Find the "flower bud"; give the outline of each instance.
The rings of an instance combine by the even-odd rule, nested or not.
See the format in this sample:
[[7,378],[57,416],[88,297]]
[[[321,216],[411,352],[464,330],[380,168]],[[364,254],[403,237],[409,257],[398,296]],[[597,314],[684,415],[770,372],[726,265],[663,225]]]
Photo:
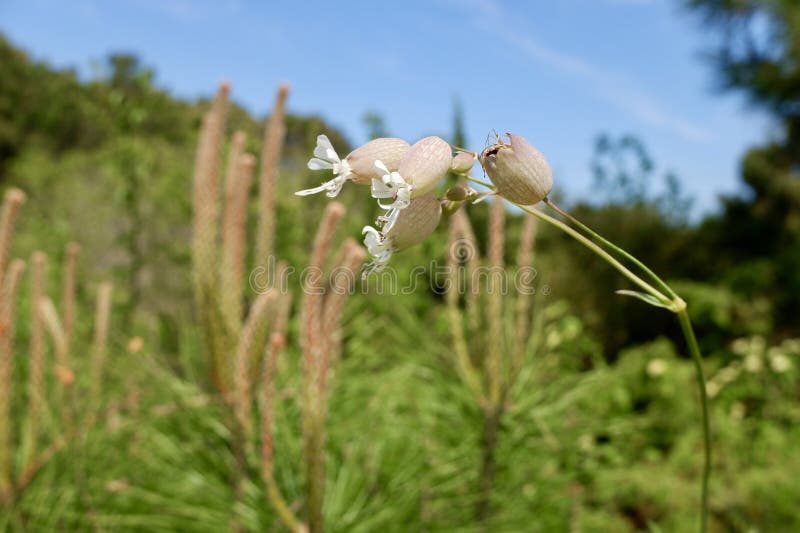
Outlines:
[[441,217],[442,210],[440,200],[429,194],[412,199],[408,207],[401,211],[396,223],[386,235],[386,239],[391,242],[392,248],[396,251],[400,251],[424,241],[438,227]]
[[452,201],[457,202],[461,202],[466,201],[469,195],[469,191],[465,187],[459,186],[455,186],[448,189],[445,194],[446,199]]
[[543,155],[523,138],[519,136],[507,133],[510,143],[505,143],[499,136],[495,144],[484,149],[480,156],[480,163],[496,187],[498,194],[515,203],[523,205],[530,205],[535,204],[544,199],[552,189],[553,183],[552,172]]
[[399,164],[398,171],[405,181],[413,187],[412,197],[421,196],[433,190],[449,171],[452,159],[452,150],[449,144],[439,137],[433,136],[424,138],[412,145]]
[[451,170],[456,173],[468,173],[472,168],[474,164],[475,158],[473,154],[463,152],[456,155],[453,159],[451,165]]
[[397,171],[401,161],[409,150],[409,145],[406,141],[396,138],[379,138],[368,142],[350,153],[345,159],[352,173],[349,179],[358,184],[370,184],[372,179],[380,179],[382,174],[375,166],[375,161],[380,160],[391,171]]

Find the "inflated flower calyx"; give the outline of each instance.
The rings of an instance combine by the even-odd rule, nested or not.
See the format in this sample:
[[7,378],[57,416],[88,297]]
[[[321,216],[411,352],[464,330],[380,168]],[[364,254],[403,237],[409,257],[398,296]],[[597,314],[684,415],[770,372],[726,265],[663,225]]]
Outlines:
[[462,202],[468,199],[469,195],[469,191],[465,187],[461,186],[455,186],[448,189],[445,194],[445,198],[450,201],[457,202]]
[[431,136],[420,140],[410,147],[400,162],[397,170],[399,174],[412,188],[411,198],[421,196],[433,190],[449,171],[452,160],[452,150],[449,144],[439,137]]
[[317,187],[299,191],[294,194],[304,196],[325,192],[328,197],[332,198],[338,196],[347,180],[359,184],[369,184],[374,179],[379,179],[382,175],[381,171],[374,166],[376,161],[385,161],[384,165],[390,171],[396,171],[401,160],[409,148],[409,144],[401,139],[391,138],[381,138],[373,140],[352,151],[344,160],[340,159],[327,136],[319,134],[314,152],[314,156],[308,163],[308,168],[312,170],[333,170],[334,177]]
[[381,160],[375,161],[375,168],[381,172],[381,178],[372,180],[371,197],[378,199],[379,206],[387,212],[378,218],[376,224],[383,227],[384,233],[392,229],[402,211],[407,208],[411,199],[422,196],[433,190],[449,171],[452,159],[452,150],[449,144],[439,137],[431,136],[420,140],[410,147],[400,162],[397,171],[393,171]]
[[463,152],[456,155],[453,159],[451,165],[451,170],[456,173],[462,174],[467,173],[471,170],[474,164],[475,158],[473,154]]
[[370,226],[364,227],[362,231],[365,237],[364,243],[373,260],[366,265],[363,274],[364,279],[373,272],[379,272],[385,268],[394,252],[401,251],[423,241],[436,229],[441,219],[442,209],[440,200],[429,194],[411,200],[408,206],[400,212],[395,223],[390,229],[384,229],[380,231]]
[[553,185],[553,179],[550,167],[542,154],[522,137],[507,133],[509,140],[508,144],[498,137],[495,144],[484,149],[479,158],[482,166],[495,186],[498,194],[515,203],[522,205],[533,205],[544,199],[551,192]]
[[409,150],[410,146],[408,142],[398,138],[377,138],[352,151],[345,159],[348,164],[353,175],[350,179],[357,184],[370,184],[372,179],[379,179],[382,174],[375,166],[375,161],[379,160],[386,166],[389,171],[397,171],[401,161]]
[[422,242],[430,236],[437,228],[441,219],[442,210],[440,200],[429,194],[413,199],[407,208],[401,212],[396,223],[385,237],[391,241],[395,251],[401,251]]

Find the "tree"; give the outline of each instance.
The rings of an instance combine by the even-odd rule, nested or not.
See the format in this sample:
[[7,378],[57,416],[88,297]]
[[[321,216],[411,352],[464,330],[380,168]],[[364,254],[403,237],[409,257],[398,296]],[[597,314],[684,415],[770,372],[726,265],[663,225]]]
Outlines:
[[453,124],[452,145],[463,148],[467,146],[467,142],[464,123],[464,116],[463,107],[460,99],[456,98],[453,105]]
[[384,117],[376,111],[370,110],[365,113],[362,117],[362,121],[367,131],[367,135],[370,140],[383,137],[389,137],[388,129],[387,128]]
[[591,168],[594,178],[594,187],[597,199],[608,204],[626,205],[633,207],[650,206],[670,223],[681,224],[687,220],[693,202],[692,198],[684,195],[678,179],[673,172],[667,172],[662,175],[663,191],[655,193],[652,189],[656,171],[656,166],[643,142],[635,136],[628,134],[615,138],[604,132],[596,137],[594,152],[591,163]]
[[781,135],[764,145],[750,149],[742,161],[742,178],[752,194],[745,198],[733,197],[724,199],[724,209],[720,221],[709,221],[700,235],[707,245],[724,252],[720,260],[732,266],[726,277],[744,291],[767,291],[775,303],[775,317],[778,325],[789,325],[800,310],[800,302],[796,297],[800,288],[800,4],[795,0],[684,0],[684,5],[702,17],[705,25],[717,33],[721,40],[710,56],[717,73],[721,89],[742,92],[754,106],[767,111],[781,127]]

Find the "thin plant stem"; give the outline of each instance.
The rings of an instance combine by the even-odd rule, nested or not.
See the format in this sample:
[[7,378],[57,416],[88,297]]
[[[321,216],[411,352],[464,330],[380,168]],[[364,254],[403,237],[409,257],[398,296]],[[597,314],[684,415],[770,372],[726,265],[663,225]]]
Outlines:
[[287,502],[283,499],[276,481],[271,476],[265,480],[268,497],[276,512],[283,523],[292,532],[304,533],[308,531],[307,527],[296,518]]
[[483,432],[481,438],[481,464],[479,478],[479,494],[475,509],[475,519],[483,525],[490,517],[492,494],[495,482],[497,470],[497,453],[498,435],[504,410],[502,405],[496,405],[484,410]]
[[[601,248],[595,243],[569,226],[541,212],[524,205],[512,203],[522,210],[557,227],[571,236],[580,242],[585,246],[604,259],[613,267],[630,280],[648,293],[664,303],[668,304],[673,301],[636,275],[623,265],[607,252]],[[494,187],[489,183],[472,177],[468,175],[463,175],[468,180],[494,190]]]
[[462,174],[463,177],[467,180],[477,184],[481,185],[490,189],[495,190],[495,189],[494,185],[488,182],[475,178],[468,174]]
[[669,295],[673,303],[668,308],[678,316],[681,328],[695,367],[695,373],[701,402],[704,448],[704,462],[701,493],[701,532],[706,533],[708,525],[708,488],[711,470],[711,443],[709,414],[705,375],[702,365],[702,357],[685,303],[664,281],[649,268],[631,254],[606,239],[581,222],[576,218],[560,208],[550,198],[545,198],[544,202],[554,210],[572,222],[581,229],[605,245],[629,260],[643,271],[663,290]]
[[644,272],[669,296],[673,298],[678,298],[677,294],[647,266],[630,253],[605,238],[584,224],[574,216],[563,210],[548,198],[544,198],[544,203],[587,233],[602,243],[621,255],[641,269]]
[[704,463],[701,494],[701,521],[700,532],[706,533],[708,521],[708,488],[711,470],[711,447],[710,426],[707,395],[705,385],[705,377],[702,365],[702,358],[699,348],[687,311],[685,302],[670,289],[667,284],[648,268],[625,251],[609,242],[582,224],[578,223],[580,227],[628,258],[666,289],[671,298],[665,296],[630,271],[596,244],[570,227],[557,220],[529,207],[516,204],[522,210],[563,230],[605,260],[615,268],[657,298],[667,303],[666,308],[677,315],[695,367],[695,373],[700,395],[703,427],[704,449]]
[[686,308],[676,313],[677,315],[695,367],[695,374],[700,395],[703,424],[704,450],[704,463],[701,496],[701,532],[706,533],[708,525],[708,489],[711,470],[711,442],[709,412],[705,376],[702,364],[702,358],[695,334]]
[[672,302],[670,299],[628,269],[607,252],[601,248],[595,243],[572,228],[562,222],[547,215],[535,209],[518,204],[513,204],[524,211],[552,225],[557,227],[578,241],[597,255],[601,257],[614,268],[634,283],[658,300],[668,305]]
[[[490,273],[488,280],[487,293],[486,317],[488,340],[486,366],[488,382],[488,396],[493,408],[497,408],[501,402],[506,384],[503,378],[503,356],[502,352],[504,348],[503,311],[503,288]],[[503,198],[497,197],[493,202],[490,210],[487,258],[490,269],[503,269],[505,209]]]
[[264,353],[262,365],[262,388],[260,397],[261,405],[261,475],[266,487],[267,499],[284,525],[292,532],[304,532],[308,529],[297,519],[283,495],[274,477],[274,447],[272,426],[273,422],[273,403],[275,396],[275,383],[276,361],[278,357],[282,355],[285,345],[285,337],[282,329],[272,333]]
[[[473,394],[478,404],[482,406],[486,405],[486,400],[480,378],[476,371],[471,359],[464,329],[462,313],[458,304],[459,273],[460,269],[457,245],[465,238],[464,225],[459,223],[459,219],[454,217],[450,223],[450,239],[448,261],[450,280],[450,286],[445,297],[456,364],[461,378]],[[477,254],[477,249],[471,248],[472,255]],[[468,305],[471,294],[467,293]],[[478,325],[470,329],[475,331]],[[473,260],[471,256],[466,260]],[[474,240],[470,242],[474,245]],[[472,287],[470,282],[470,292]]]
[[462,378],[480,405],[483,405],[486,401],[480,381],[471,362],[462,324],[462,317],[455,303],[447,303],[448,315],[450,323],[457,365]]

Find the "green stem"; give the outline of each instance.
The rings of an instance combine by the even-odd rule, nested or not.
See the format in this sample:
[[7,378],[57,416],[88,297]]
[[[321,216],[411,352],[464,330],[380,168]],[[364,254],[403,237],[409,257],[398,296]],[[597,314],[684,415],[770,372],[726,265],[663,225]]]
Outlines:
[[587,233],[605,245],[618,253],[637,266],[651,278],[659,287],[663,291],[673,299],[679,298],[676,293],[648,267],[634,256],[622,248],[613,243],[594,231],[572,215],[558,207],[551,199],[545,197],[544,203]]
[[503,412],[503,407],[495,405],[484,410],[484,424],[481,442],[481,465],[479,477],[479,493],[475,508],[475,520],[484,526],[483,530],[486,531],[486,522],[490,516],[491,506],[491,496],[495,484],[497,465],[497,448],[498,432]]
[[266,485],[268,499],[276,512],[283,523],[290,531],[294,533],[307,531],[307,528],[296,518],[287,502],[283,497],[275,479],[270,475],[264,480]]
[[475,397],[476,401],[481,405],[485,404],[485,398],[480,380],[471,361],[462,323],[462,317],[455,302],[448,302],[448,313],[457,365],[462,378]]
[[491,183],[480,180],[471,176],[472,175],[466,174],[459,174],[467,180],[472,182],[483,186],[490,189],[494,190],[494,186]]
[[306,460],[308,529],[310,533],[322,533],[324,525],[323,520],[323,510],[325,483],[324,430],[324,416],[318,411],[312,415],[310,431],[307,437]]
[[[554,209],[576,223],[579,227],[628,259],[635,264],[655,280],[657,284],[669,294],[669,299],[636,276],[593,242],[561,222],[533,209],[518,205],[523,210],[555,226],[564,231],[601,257],[615,268],[656,297],[669,303],[667,308],[677,315],[695,367],[695,374],[700,394],[703,428],[704,450],[704,462],[701,495],[701,533],[707,533],[708,515],[708,489],[711,470],[711,443],[708,401],[705,385],[706,381],[702,365],[702,356],[686,308],[685,302],[662,280],[646,266],[630,254],[612,243],[556,207]],[[546,201],[552,207],[556,204]]]
[[702,364],[702,358],[695,334],[687,312],[685,308],[677,312],[681,327],[694,363],[696,376],[701,402],[703,425],[704,451],[704,462],[701,497],[701,532],[706,533],[708,525],[708,489],[711,470],[711,443],[709,413],[705,376]]
[[547,215],[535,209],[522,205],[513,203],[518,207],[524,211],[552,225],[557,227],[578,241],[593,252],[604,259],[608,263],[631,281],[667,306],[673,301],[629,270],[612,256],[592,241],[572,228],[562,222]]

